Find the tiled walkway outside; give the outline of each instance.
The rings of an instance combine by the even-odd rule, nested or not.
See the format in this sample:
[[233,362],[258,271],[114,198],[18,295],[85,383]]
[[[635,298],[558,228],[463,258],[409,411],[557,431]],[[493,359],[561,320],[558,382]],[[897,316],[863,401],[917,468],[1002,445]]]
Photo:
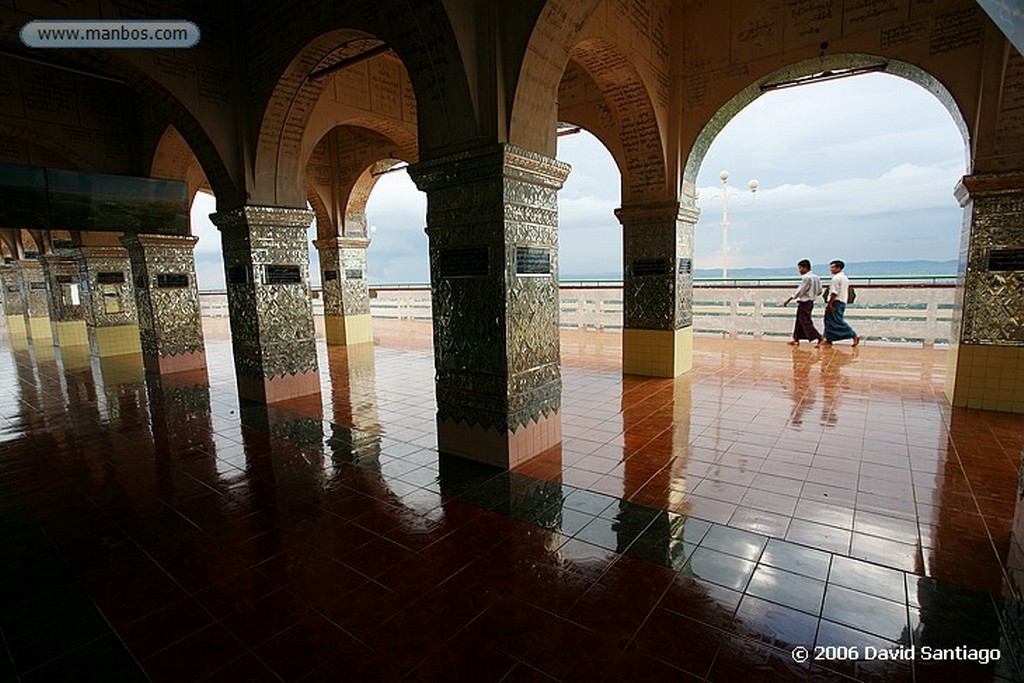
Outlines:
[[[563,445],[510,474],[436,454],[429,325],[375,321],[377,345],[356,350],[320,347],[324,394],[270,408],[238,405],[224,321],[207,321],[209,373],[145,380],[138,359],[98,363],[78,354],[0,347],[0,681],[121,680],[127,681],[542,680],[838,680],[1021,680],[1024,610],[1010,541],[1024,424],[1019,416],[951,409],[942,397],[945,351],[878,346],[793,349],[777,341],[697,339],[693,373],[674,381],[621,376],[617,334],[570,332],[563,334]],[[925,649],[989,657],[989,663],[924,660]]]

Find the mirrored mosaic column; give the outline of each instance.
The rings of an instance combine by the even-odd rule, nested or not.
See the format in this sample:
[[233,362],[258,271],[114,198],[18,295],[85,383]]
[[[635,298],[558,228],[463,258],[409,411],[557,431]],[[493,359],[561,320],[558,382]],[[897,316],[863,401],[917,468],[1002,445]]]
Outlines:
[[141,349],[136,302],[132,287],[132,273],[128,251],[122,247],[106,246],[83,246],[78,248],[79,272],[90,348],[93,355],[100,358],[137,354],[141,353]]
[[16,261],[16,266],[18,270],[25,299],[25,318],[29,336],[33,342],[33,346],[52,343],[53,334],[50,321],[49,306],[47,299],[46,282],[41,263],[37,258],[27,258]]
[[369,239],[338,237],[314,242],[320,256],[326,337],[328,345],[349,345],[372,342],[373,338],[366,273],[366,255]]
[[956,188],[956,195],[964,209],[964,223],[962,227],[958,288],[947,370],[946,393],[953,406],[1024,413],[1024,172],[965,176]]
[[271,207],[244,207],[214,214],[210,217],[222,232],[230,320],[236,373],[240,396],[253,401],[270,402],[320,392],[308,271],[308,251],[307,230],[313,218],[313,212],[302,209]]
[[0,265],[0,285],[2,292],[6,326],[12,342],[21,346],[27,344],[28,334],[27,324],[25,316],[26,302],[22,289],[20,275],[17,267],[12,263]]
[[692,368],[692,286],[693,230],[699,216],[699,209],[671,203],[624,206],[615,212],[623,227],[624,286],[623,373],[662,377],[676,377]]
[[85,318],[85,308],[83,304],[78,262],[72,253],[50,253],[39,256],[47,287],[47,297],[53,338],[56,345],[63,348],[80,347],[87,348],[89,343]]
[[497,145],[419,163],[409,173],[428,197],[427,221],[430,251],[439,448],[443,451],[510,468],[560,443],[559,296],[557,258],[557,192],[570,171],[568,165],[514,146]]
[[194,248],[198,238],[193,236],[132,235],[121,238],[129,253],[135,280],[135,293],[139,314],[139,325],[144,364],[148,372],[169,373],[206,368],[206,362],[200,306],[195,272]]

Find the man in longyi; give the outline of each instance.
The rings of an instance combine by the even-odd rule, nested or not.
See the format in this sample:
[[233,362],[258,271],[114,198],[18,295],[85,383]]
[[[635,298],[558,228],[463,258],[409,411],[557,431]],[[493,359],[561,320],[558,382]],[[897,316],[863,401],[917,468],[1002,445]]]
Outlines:
[[852,345],[856,347],[860,342],[860,338],[852,327],[845,320],[845,309],[849,295],[849,279],[843,271],[846,264],[840,260],[834,260],[829,263],[832,279],[829,286],[828,301],[824,318],[825,345],[829,345],[836,341],[847,339],[853,339]]
[[815,342],[815,347],[819,346],[823,338],[813,324],[812,315],[814,300],[822,291],[821,279],[811,270],[810,260],[804,259],[798,262],[797,266],[801,276],[801,282],[794,294],[786,299],[782,304],[787,307],[790,301],[797,300],[796,319],[792,338],[788,343],[793,346],[798,346],[801,339],[805,339]]

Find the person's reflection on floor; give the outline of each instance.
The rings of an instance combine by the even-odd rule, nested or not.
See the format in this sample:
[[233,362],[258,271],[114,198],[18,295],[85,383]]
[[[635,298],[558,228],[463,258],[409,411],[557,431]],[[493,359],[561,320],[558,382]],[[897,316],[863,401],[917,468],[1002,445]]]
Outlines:
[[820,424],[827,426],[834,426],[838,420],[838,411],[845,388],[842,368],[856,358],[859,353],[859,347],[853,347],[848,350],[830,346],[822,348],[820,355],[821,370],[820,377],[823,399]]
[[810,370],[816,358],[815,352],[794,347],[792,351],[792,382],[788,391],[792,404],[792,408],[789,422],[790,426],[802,426],[804,413],[816,403],[815,392],[811,390]]

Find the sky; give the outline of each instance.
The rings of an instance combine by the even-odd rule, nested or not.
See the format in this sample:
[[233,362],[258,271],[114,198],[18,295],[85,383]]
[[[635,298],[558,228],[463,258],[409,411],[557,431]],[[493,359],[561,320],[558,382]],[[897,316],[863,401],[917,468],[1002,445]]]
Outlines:
[[[700,216],[695,235],[695,268],[722,268],[721,233],[722,210],[720,170],[729,170],[728,268],[783,267],[809,257],[818,272],[826,270],[821,264],[837,257],[848,262],[879,260],[951,260],[957,257],[962,212],[953,196],[953,188],[965,171],[965,143],[949,112],[934,96],[910,81],[881,73],[769,92],[754,101],[731,120],[711,144],[698,176]],[[619,174],[613,158],[589,132],[559,137],[558,158],[574,167],[559,197],[559,251],[561,278],[620,278],[622,270],[621,228],[612,211],[620,205]],[[426,200],[403,171],[381,176],[367,205],[368,223],[376,227],[368,254],[369,283],[429,282],[427,237],[424,232]],[[196,248],[197,276],[200,289],[223,289],[224,281],[219,235],[206,216],[215,210],[213,197],[200,193],[192,206],[193,233],[200,237]],[[319,266],[311,246],[311,278],[319,285]],[[752,197],[746,188],[749,180],[758,179],[760,190]]]

